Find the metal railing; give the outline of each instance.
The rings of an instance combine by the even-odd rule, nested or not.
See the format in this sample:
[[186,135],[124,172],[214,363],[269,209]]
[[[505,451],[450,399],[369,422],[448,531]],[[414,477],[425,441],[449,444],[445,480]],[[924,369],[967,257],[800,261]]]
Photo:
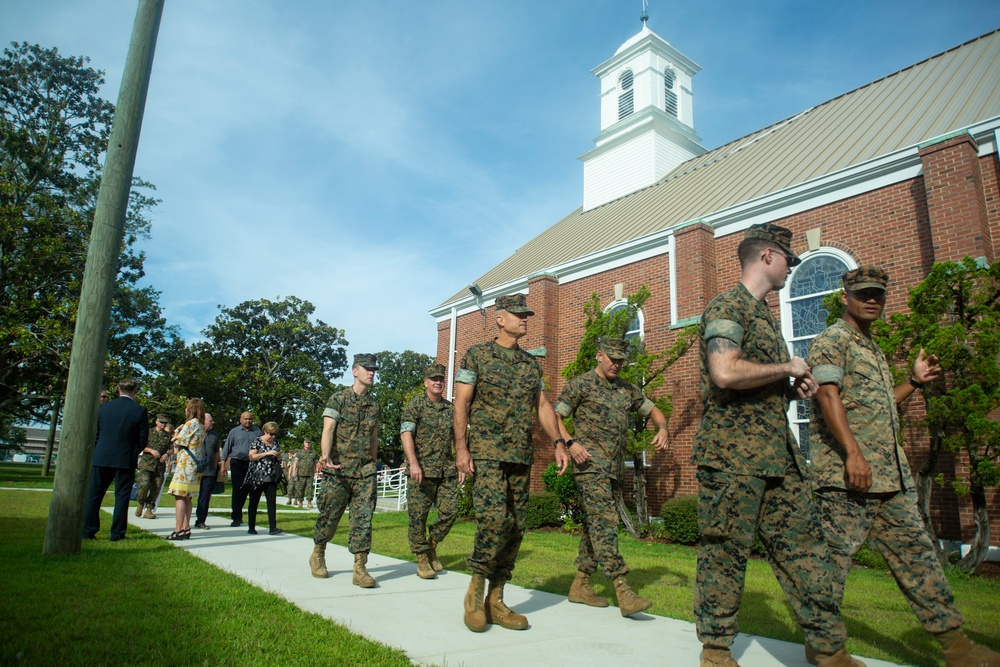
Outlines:
[[[377,473],[377,500],[386,500],[386,503],[381,503],[381,507],[388,507],[394,504],[397,511],[404,511],[407,507],[408,473],[404,467],[393,469],[383,469]],[[314,497],[319,498],[322,476],[318,474],[314,479]]]

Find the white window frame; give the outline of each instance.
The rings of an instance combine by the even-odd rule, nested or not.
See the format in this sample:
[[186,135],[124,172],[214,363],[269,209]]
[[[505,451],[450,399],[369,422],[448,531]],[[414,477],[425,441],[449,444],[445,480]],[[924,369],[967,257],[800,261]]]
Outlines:
[[[644,340],[645,320],[642,308],[637,308],[636,316],[639,322],[639,328],[637,334],[640,340]],[[627,299],[618,299],[606,305],[604,312],[609,313],[621,307],[627,307],[628,303]],[[627,339],[635,330],[630,329],[625,335]]]
[[[809,260],[824,256],[829,256],[845,263],[845,271],[857,268],[857,262],[851,255],[835,247],[821,247],[815,250],[805,252],[800,255],[802,262],[794,268],[786,281],[785,285],[779,292],[779,309],[781,329],[790,356],[793,355],[793,343],[797,340],[807,340],[816,336],[802,336],[797,339],[792,336],[794,331],[790,295],[791,287],[799,269]],[[806,422],[797,418],[797,401],[791,401],[787,415],[796,443],[800,442],[798,425]],[[809,298],[820,293],[797,298]]]

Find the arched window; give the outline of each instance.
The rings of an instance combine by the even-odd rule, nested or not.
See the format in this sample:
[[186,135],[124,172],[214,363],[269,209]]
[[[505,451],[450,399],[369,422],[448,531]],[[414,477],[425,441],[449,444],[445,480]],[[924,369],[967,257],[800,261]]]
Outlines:
[[620,120],[633,113],[634,107],[633,74],[631,70],[627,69],[619,76],[619,97],[618,101],[619,111],[618,115]]
[[[827,311],[822,305],[823,296],[841,289],[841,278],[844,271],[855,268],[855,263],[849,255],[833,248],[822,248],[802,255],[802,264],[794,269],[780,295],[782,329],[791,355],[807,359],[809,342],[826,328]],[[808,433],[809,427],[810,401],[792,401],[789,413],[790,422],[804,456],[809,459]]]
[[[629,326],[624,337],[627,339],[637,338],[641,340],[644,336],[643,329],[644,319],[642,310],[638,309]],[[606,309],[609,314],[627,308],[627,302],[622,300],[611,303]]]
[[678,98],[674,88],[676,79],[674,71],[670,68],[666,68],[664,72],[665,105],[664,108],[667,113],[678,118]]

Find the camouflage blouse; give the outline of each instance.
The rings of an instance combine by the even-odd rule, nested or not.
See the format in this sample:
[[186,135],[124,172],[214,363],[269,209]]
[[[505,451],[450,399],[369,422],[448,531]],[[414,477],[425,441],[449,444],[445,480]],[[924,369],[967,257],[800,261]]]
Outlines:
[[425,393],[408,402],[403,411],[400,432],[409,432],[413,434],[417,459],[425,477],[453,477],[457,475],[454,453],[454,433],[453,429],[454,409],[452,403],[444,399],[438,402],[432,402]]
[[516,345],[512,350],[504,350],[494,341],[469,347],[462,360],[454,381],[475,386],[470,409],[467,443],[473,460],[488,460],[531,465],[533,460],[532,420],[539,393],[542,389],[542,370],[536,359]]
[[328,417],[337,421],[330,456],[333,463],[342,466],[339,470],[324,468],[324,474],[338,473],[344,477],[358,478],[376,475],[376,466],[371,454],[372,435],[379,424],[381,409],[369,392],[362,396],[355,393],[351,386],[331,396],[323,413],[324,418]]
[[165,463],[161,463],[159,458],[171,448],[171,434],[165,431],[158,431],[151,428],[148,439],[147,447],[158,452],[157,458],[145,451],[142,452],[139,458],[138,469],[152,472],[156,472],[158,468],[165,468]]
[[583,465],[574,463],[574,474],[600,473],[619,479],[630,424],[629,413],[637,412],[644,417],[648,416],[654,406],[638,387],[618,378],[611,380],[600,377],[594,369],[571,379],[563,389],[554,410],[564,418],[574,416],[574,439],[591,454],[592,460]]
[[787,420],[789,381],[784,378],[763,386],[747,390],[723,389],[713,384],[709,375],[707,345],[712,338],[721,337],[732,341],[740,347],[743,359],[760,364],[788,363],[790,357],[778,324],[766,303],[754,297],[741,282],[735,287],[720,294],[710,302],[699,323],[701,374],[701,382],[704,410],[692,451],[691,463],[740,475],[784,477],[790,465],[796,465],[802,475],[806,474],[805,465]]
[[[872,485],[868,492],[877,493],[905,490],[910,483],[911,475],[906,455],[899,443],[899,419],[896,406],[892,376],[887,361],[877,344],[845,321],[840,320],[816,337],[810,345],[808,360],[818,384],[836,384],[840,390],[840,397],[845,409],[848,425],[871,469]],[[814,488],[831,487],[846,490],[844,475],[846,455],[823,419],[819,402],[813,398],[810,420],[810,465]]]

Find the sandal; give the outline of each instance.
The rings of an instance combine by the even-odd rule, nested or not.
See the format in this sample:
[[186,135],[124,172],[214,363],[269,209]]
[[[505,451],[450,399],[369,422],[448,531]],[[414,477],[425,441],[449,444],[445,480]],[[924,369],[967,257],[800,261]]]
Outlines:
[[184,539],[182,536],[182,531],[174,531],[164,539],[171,540],[179,540]]
[[191,537],[191,529],[187,529],[185,530],[180,532],[178,538],[176,539],[185,540],[190,539]]

